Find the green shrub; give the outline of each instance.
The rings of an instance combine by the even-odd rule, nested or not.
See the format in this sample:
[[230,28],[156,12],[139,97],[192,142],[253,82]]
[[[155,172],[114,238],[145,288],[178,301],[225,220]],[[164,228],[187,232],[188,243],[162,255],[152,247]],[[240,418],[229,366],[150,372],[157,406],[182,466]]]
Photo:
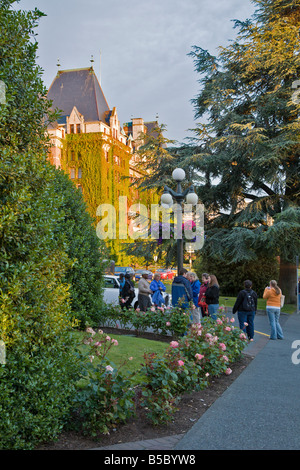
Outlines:
[[209,381],[209,377],[218,376],[224,373],[228,375],[232,372],[229,365],[239,357],[247,341],[244,333],[238,328],[233,327],[231,321],[220,312],[216,321],[206,317],[201,324],[191,325],[186,334],[178,341],[172,341],[164,355],[158,356],[154,354],[145,355],[145,365],[143,371],[147,378],[142,391],[143,398],[141,403],[146,407],[148,418],[155,424],[161,424],[170,420],[176,408],[176,404],[184,392],[188,392],[206,387]]
[[278,279],[279,271],[279,264],[276,258],[266,257],[262,257],[258,260],[245,262],[233,263],[226,262],[226,259],[215,259],[203,255],[194,262],[193,267],[200,280],[204,272],[212,274],[215,274],[219,282],[221,295],[226,296],[237,296],[238,292],[244,288],[244,281],[249,278],[253,284],[253,288],[261,298],[265,287],[265,286],[269,284],[270,279]]
[[48,161],[45,134],[45,117],[49,112],[49,104],[44,98],[46,91],[41,79],[41,70],[35,65],[37,44],[32,41],[33,31],[42,15],[38,10],[27,13],[13,9],[13,1],[0,1],[0,49],[1,53],[0,78],[6,85],[6,100],[0,107],[0,309],[0,338],[6,345],[6,363],[0,367],[0,449],[30,449],[45,439],[55,438],[64,424],[80,366],[71,335],[72,322],[69,301],[69,286],[65,283],[64,276],[71,263],[65,251],[63,234],[57,234],[57,227],[63,216],[61,209],[63,196],[53,192],[53,178]]
[[169,334],[178,337],[184,334],[187,330],[190,320],[190,313],[179,307],[173,308],[165,307],[152,307],[145,312],[133,308],[122,310],[120,306],[114,306],[108,305],[103,308],[101,314],[101,326],[107,326],[125,328],[134,328],[138,334],[145,332],[148,328],[159,334],[164,335]]
[[84,329],[88,325],[98,325],[102,314],[103,304],[102,295],[103,297],[102,281],[105,268],[101,253],[104,251],[104,242],[101,242],[97,236],[93,221],[87,210],[86,204],[81,193],[75,186],[66,174],[62,171],[52,168],[54,179],[53,190],[55,194],[59,194],[63,196],[59,208],[62,214],[60,221],[56,226],[56,231],[58,239],[64,236],[64,247],[67,254],[72,261],[72,265],[66,270],[64,277],[64,281],[70,285],[70,297],[72,313],[79,323],[79,326]]
[[[86,373],[83,377],[83,385],[78,388],[73,404],[73,425],[77,430],[90,435],[95,436],[99,433],[108,433],[110,429],[118,423],[124,422],[129,418],[134,415],[135,411],[134,397],[135,393],[131,383],[132,375],[124,377],[121,372],[122,367],[126,364],[126,360],[117,368],[112,365],[107,358],[107,354],[112,347],[117,346],[117,341],[102,333],[101,331],[97,333],[89,327],[84,342],[89,348],[88,352],[90,363],[86,364]],[[99,359],[95,365],[93,361],[96,355]]]

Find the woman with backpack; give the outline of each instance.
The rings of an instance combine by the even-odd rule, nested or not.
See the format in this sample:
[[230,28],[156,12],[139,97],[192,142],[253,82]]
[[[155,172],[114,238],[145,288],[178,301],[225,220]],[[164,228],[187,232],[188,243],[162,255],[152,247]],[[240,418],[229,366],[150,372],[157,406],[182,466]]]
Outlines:
[[254,336],[254,319],[257,308],[257,296],[256,292],[252,290],[252,283],[249,279],[244,282],[244,289],[239,292],[235,303],[232,312],[234,315],[238,311],[238,317],[240,329],[245,332],[249,340],[252,341]]
[[283,339],[283,332],[279,321],[281,305],[281,298],[282,294],[281,290],[277,284],[276,280],[271,280],[269,286],[265,288],[263,298],[267,300],[266,306],[266,310],[269,320],[271,331],[270,339],[273,340],[279,339]]

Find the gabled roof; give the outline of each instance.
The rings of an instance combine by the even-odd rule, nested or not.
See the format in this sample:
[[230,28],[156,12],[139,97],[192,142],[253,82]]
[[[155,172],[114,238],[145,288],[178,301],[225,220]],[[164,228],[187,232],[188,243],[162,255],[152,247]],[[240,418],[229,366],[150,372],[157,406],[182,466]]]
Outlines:
[[47,93],[47,98],[53,101],[52,108],[62,110],[60,122],[64,122],[66,116],[70,116],[72,110],[74,105],[84,117],[85,122],[101,121],[106,122],[108,114],[110,110],[100,85],[92,67],[80,69],[59,71],[56,77],[53,81]]

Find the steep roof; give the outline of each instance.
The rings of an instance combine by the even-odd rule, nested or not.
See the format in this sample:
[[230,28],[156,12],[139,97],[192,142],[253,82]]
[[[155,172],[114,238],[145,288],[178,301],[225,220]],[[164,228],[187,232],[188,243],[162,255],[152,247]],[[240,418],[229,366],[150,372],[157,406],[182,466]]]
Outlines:
[[47,93],[47,98],[53,101],[52,108],[57,108],[62,110],[61,117],[59,121],[63,122],[65,117],[70,115],[74,105],[84,117],[85,122],[99,121],[106,122],[108,114],[110,110],[100,85],[92,67],[80,69],[59,71],[56,77],[53,81]]

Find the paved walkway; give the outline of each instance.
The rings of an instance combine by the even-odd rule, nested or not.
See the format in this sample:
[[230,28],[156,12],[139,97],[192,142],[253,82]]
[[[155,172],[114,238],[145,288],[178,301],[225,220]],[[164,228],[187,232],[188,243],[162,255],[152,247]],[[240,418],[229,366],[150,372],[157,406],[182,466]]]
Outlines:
[[[120,444],[109,447],[102,447],[92,450],[171,450],[175,451],[196,450],[300,450],[300,413],[299,406],[300,380],[300,315],[295,314],[290,316],[281,316],[281,322],[285,336],[283,340],[269,340],[267,334],[256,334],[254,342],[249,344],[244,352],[255,357],[248,367],[214,403],[187,433],[164,438]],[[266,319],[256,319],[260,321],[266,321]]]

